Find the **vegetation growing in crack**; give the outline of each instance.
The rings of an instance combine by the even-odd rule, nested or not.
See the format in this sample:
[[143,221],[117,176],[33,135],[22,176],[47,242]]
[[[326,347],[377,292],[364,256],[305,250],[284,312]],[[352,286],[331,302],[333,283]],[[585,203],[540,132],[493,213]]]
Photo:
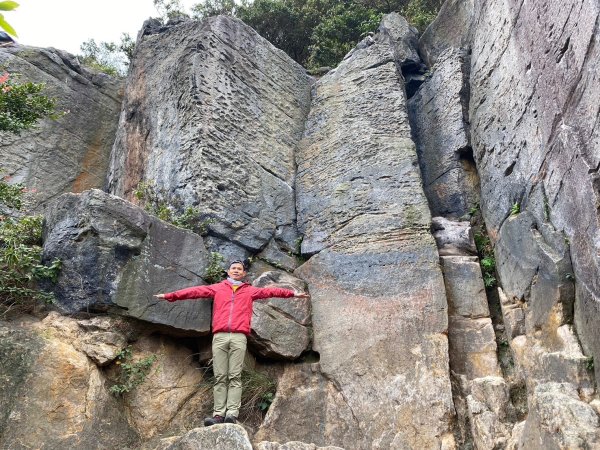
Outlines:
[[223,255],[217,252],[211,252],[209,256],[209,261],[203,278],[207,283],[212,284],[222,281],[225,271],[223,267],[224,259]]
[[164,199],[168,198],[168,193],[163,189],[157,188],[153,182],[140,182],[134,191],[134,195],[147,212],[157,217],[178,227],[190,230],[199,235],[204,236],[208,233],[209,225],[215,221],[211,218],[204,218],[199,208],[193,207],[183,207],[182,202],[177,199],[170,202]]
[[117,383],[110,388],[110,392],[117,396],[121,396],[130,392],[145,381],[154,363],[157,359],[157,355],[150,355],[136,361],[133,360],[133,352],[131,346],[127,346],[118,353],[116,363],[120,369]]
[[474,238],[479,257],[483,280],[486,289],[492,289],[497,285],[496,270],[496,263],[493,246],[486,229],[480,210],[479,205],[476,205],[470,209],[471,220],[471,224],[474,230]]

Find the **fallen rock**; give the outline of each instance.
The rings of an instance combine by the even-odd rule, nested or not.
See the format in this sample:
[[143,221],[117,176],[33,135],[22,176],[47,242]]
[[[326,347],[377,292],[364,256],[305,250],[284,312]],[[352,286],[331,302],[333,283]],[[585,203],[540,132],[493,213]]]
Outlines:
[[209,427],[199,428],[195,428],[184,435],[166,448],[166,450],[205,450],[209,449],[214,450],[253,450],[246,430],[242,426],[230,424],[222,424]]
[[443,217],[432,217],[432,230],[438,249],[440,256],[460,256],[477,255],[477,249],[474,240],[472,228],[470,222],[464,221],[458,222],[447,219]]
[[50,261],[58,257],[63,263],[56,285],[48,285],[56,295],[56,305],[61,311],[71,313],[81,311],[99,312],[112,311],[149,322],[206,334],[210,331],[211,301],[184,301],[171,303],[151,297],[155,293],[168,292],[195,285],[205,284],[202,279],[208,263],[208,255],[201,237],[189,231],[178,228],[151,216],[137,206],[99,190],[91,190],[81,194],[65,194],[55,201],[47,214],[44,231],[44,261]]

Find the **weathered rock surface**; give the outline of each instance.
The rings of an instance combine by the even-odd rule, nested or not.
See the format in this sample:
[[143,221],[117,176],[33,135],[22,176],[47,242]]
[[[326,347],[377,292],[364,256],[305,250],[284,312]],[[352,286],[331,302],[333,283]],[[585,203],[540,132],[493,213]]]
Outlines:
[[491,377],[476,378],[471,384],[471,393],[467,398],[469,417],[475,449],[482,449],[504,448],[511,437],[512,425],[514,421],[514,409],[510,401],[508,386],[502,377]]
[[4,66],[11,74],[20,73],[22,82],[27,81],[45,84],[43,94],[57,99],[57,113],[68,112],[57,120],[46,119],[41,121],[35,129],[16,135],[4,132],[0,143],[1,165],[13,182],[23,183],[27,188],[36,190],[33,200],[36,205],[47,201],[65,192],[81,192],[87,189],[100,188],[104,186],[121,106],[123,81],[82,67],[74,56],[61,50],[29,47],[15,44],[0,47],[0,66]]
[[294,250],[296,238],[294,200],[294,150],[301,137],[310,101],[311,80],[304,69],[241,22],[228,16],[220,16],[201,21],[186,21],[170,27],[160,27],[152,21],[145,24],[137,44],[112,157],[109,180],[110,192],[133,200],[133,190],[140,181],[154,182],[157,188],[165,192],[166,200],[197,206],[207,218],[212,216],[211,231],[255,252],[261,249],[273,238],[290,250]]
[[449,48],[459,49],[469,47],[473,28],[474,0],[449,0],[444,2],[436,18],[427,28],[419,40],[419,51],[425,63],[430,67],[434,65],[441,54]]
[[208,449],[215,450],[253,450],[246,430],[241,425],[223,424],[210,427],[200,428],[193,429],[167,447],[166,450],[204,450]]
[[536,448],[555,449],[588,448],[593,449],[600,448],[600,419],[593,409],[586,403],[580,400],[577,391],[574,386],[568,383],[548,383],[537,386],[531,398],[530,413],[525,424],[519,445],[520,449]]
[[63,264],[58,281],[53,288],[57,298],[57,306],[64,312],[115,310],[121,314],[150,322],[203,333],[210,331],[211,301],[186,301],[171,303],[153,298],[152,294],[170,291],[204,283],[201,278],[208,263],[208,256],[201,237],[191,232],[175,227],[149,215],[140,208],[121,199],[97,190],[93,190],[80,194],[66,194],[55,201],[46,217],[44,248],[44,259],[49,260],[60,258]]
[[455,220],[467,215],[472,208],[479,203],[479,181],[469,140],[468,118],[469,92],[468,86],[469,60],[465,52],[453,49],[449,49],[441,55],[432,70],[432,75],[408,102],[409,117],[419,159],[425,192],[428,200],[432,215],[444,217]]
[[440,256],[460,256],[477,255],[477,251],[474,240],[472,228],[469,222],[464,221],[460,222],[449,220],[443,217],[432,217],[432,230],[438,249]]
[[257,450],[345,450],[341,448],[333,446],[319,447],[314,444],[309,444],[297,441],[293,441],[282,444],[275,442],[261,442],[256,446]]
[[277,394],[260,428],[254,437],[254,441],[272,441],[285,442],[291,440],[314,443],[319,446],[336,445],[346,448],[356,448],[361,437],[360,431],[356,426],[352,411],[347,404],[343,392],[336,388],[335,384],[321,374],[319,364],[301,364],[287,365],[278,381]]
[[[429,231],[431,219],[421,184],[414,144],[411,139],[402,80],[398,70],[402,63],[393,58],[399,51],[388,43],[402,41],[395,37],[413,33],[403,19],[397,19],[398,26],[382,29],[378,35],[362,44],[336,68],[317,82],[304,137],[298,153],[297,205],[299,226],[305,235],[301,246],[304,253],[319,253],[294,272],[308,283],[312,298],[314,337],[314,348],[320,355],[319,369],[337,390],[336,400],[325,400],[320,415],[315,412],[304,420],[313,425],[294,429],[287,426],[289,409],[278,406],[266,421],[268,425],[259,432],[261,440],[272,441],[298,440],[323,445],[340,445],[346,448],[427,448],[450,446],[454,441],[449,427],[454,414],[448,370],[447,309],[435,243]],[[335,411],[335,416],[327,416],[326,411]],[[281,439],[284,428],[287,436]]]
[[156,358],[142,386],[128,394],[124,400],[129,419],[142,438],[147,439],[174,427],[180,431],[201,425],[202,413],[208,405],[212,405],[212,387],[203,381],[203,372],[193,358],[193,352],[172,339],[158,336],[147,336],[136,342],[132,349],[132,363],[150,358]]
[[[527,211],[526,220],[533,228],[524,235],[527,240],[538,232],[544,237],[539,243],[549,246],[549,256],[563,254],[544,228],[564,234],[573,267],[571,280],[575,280],[574,316],[579,338],[586,353],[600,360],[600,283],[600,262],[598,258],[598,237],[600,230],[598,211],[597,169],[599,162],[598,143],[599,135],[597,95],[600,90],[600,80],[597,76],[600,48],[597,44],[599,7],[597,3],[584,0],[550,3],[525,2],[515,5],[503,0],[486,0],[475,5],[472,48],[470,115],[473,147],[482,185],[482,208],[488,229],[500,248],[517,249],[522,235],[507,230],[514,227],[514,220],[506,220],[513,205],[517,203],[521,212]],[[539,324],[550,317],[547,313],[567,281],[565,271],[546,271],[544,261],[537,276],[541,294],[536,301],[526,295],[530,308],[541,308],[534,321]],[[499,265],[499,274],[507,296],[526,294],[529,284],[534,297],[533,272],[538,263],[529,258],[520,265]],[[596,367],[596,381],[600,379],[600,370]]]
[[[306,350],[310,349],[310,338],[312,331],[310,320],[311,308],[311,299],[285,298],[273,298],[253,302],[252,333],[247,343],[254,353],[268,358],[283,359],[296,359]],[[280,271],[271,271],[261,274],[252,284],[258,287],[268,287],[272,286],[295,290],[301,292],[306,292],[306,283],[293,276]]]
[[470,381],[476,378],[501,375],[497,359],[495,334],[490,316],[485,289],[477,257],[441,257],[448,303],[448,332],[450,363],[450,367],[455,373],[465,375]]
[[30,321],[20,325],[3,323],[0,328],[0,344],[3,357],[0,371],[3,379],[2,386],[11,390],[2,392],[2,407],[0,448],[40,448],[59,449],[70,448],[115,449],[133,445],[139,438],[129,425],[116,399],[109,393],[106,381],[98,369],[85,354],[77,350],[75,346],[81,332],[75,320],[53,315],[42,322]]

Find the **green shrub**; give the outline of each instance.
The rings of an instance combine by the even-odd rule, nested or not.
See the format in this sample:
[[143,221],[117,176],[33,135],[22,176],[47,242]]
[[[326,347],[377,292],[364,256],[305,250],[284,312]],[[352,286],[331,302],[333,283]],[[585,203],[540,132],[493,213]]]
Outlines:
[[423,33],[429,24],[436,18],[439,7],[433,5],[424,0],[411,0],[399,11],[406,19],[409,23],[419,30],[420,33]]
[[517,202],[515,202],[512,206],[510,211],[510,215],[513,216],[518,215],[520,212],[520,204]]
[[56,118],[57,116],[53,114],[55,108],[56,100],[41,94],[45,85],[41,83],[26,82],[22,83],[18,82],[19,74],[9,74],[0,70],[0,132],[5,131],[17,134],[24,130],[32,128],[41,118],[46,117]]
[[118,383],[114,385],[110,388],[110,392],[117,396],[121,396],[126,393],[130,392],[144,382],[154,363],[157,359],[157,355],[151,355],[137,361],[133,362],[133,353],[130,345],[119,352],[116,363],[120,368],[119,378]]
[[220,253],[216,252],[211,252],[209,258],[209,262],[203,278],[207,283],[211,284],[216,283],[222,280],[225,270],[223,267],[224,257]]
[[[207,234],[209,225],[215,220],[210,218],[202,219],[202,213],[197,207],[191,207],[183,208],[180,201],[176,200],[171,204],[164,199],[168,197],[167,191],[157,188],[153,182],[140,182],[134,191],[134,195],[147,212],[163,220],[181,228],[188,229],[202,236]],[[182,209],[184,211],[180,213],[176,212]]]
[[0,305],[9,309],[15,305],[23,309],[31,309],[37,301],[52,302],[54,299],[53,294],[40,290],[37,285],[38,280],[48,280],[56,282],[61,266],[61,261],[56,259],[48,266],[41,264],[42,248],[42,230],[43,216],[26,215],[21,213],[25,203],[23,198],[26,191],[19,185],[10,185],[3,179],[0,183],[0,207],[12,209],[14,213],[10,215],[0,215]]

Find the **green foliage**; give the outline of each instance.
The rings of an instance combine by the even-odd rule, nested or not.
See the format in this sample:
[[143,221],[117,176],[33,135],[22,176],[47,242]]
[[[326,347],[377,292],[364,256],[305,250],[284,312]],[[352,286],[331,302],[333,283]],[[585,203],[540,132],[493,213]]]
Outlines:
[[263,373],[254,370],[244,369],[242,373],[242,410],[246,409],[247,414],[257,410],[262,413],[266,413],[274,398],[277,386],[276,382]]
[[[234,0],[205,0],[204,2],[196,4],[191,7],[192,17],[198,19],[202,19],[213,16],[222,15],[229,15],[234,16],[238,7],[238,6]],[[240,2],[242,7],[247,5],[245,1],[244,2]]]
[[207,283],[211,284],[219,282],[223,279],[223,275],[225,271],[223,267],[224,257],[220,253],[216,252],[211,252],[209,258],[209,262],[203,278]]
[[19,75],[5,72],[0,77],[0,132],[5,131],[17,134],[24,130],[32,128],[40,118],[47,117],[56,118],[52,114],[55,108],[56,100],[41,94],[45,85],[42,83],[36,83],[28,82],[22,83],[18,82]]
[[310,56],[308,60],[309,67],[330,66],[336,66],[349,51],[355,47],[359,40],[363,38],[367,33],[376,30],[381,20],[382,14],[375,10],[351,3],[340,3],[334,7],[314,29],[311,37]]
[[420,33],[423,33],[429,24],[436,18],[440,6],[436,7],[425,0],[410,0],[406,5],[401,8],[400,13],[406,18],[409,23],[419,30]]
[[586,363],[586,366],[587,370],[592,371],[594,370],[594,359],[593,357],[589,357]]
[[518,215],[520,212],[520,204],[517,202],[515,202],[512,206],[510,211],[510,215],[513,216]]
[[[42,248],[42,216],[20,215],[18,217],[6,216],[0,216],[0,304],[5,308],[10,308],[16,305],[22,309],[31,309],[37,301],[52,302],[54,298],[52,294],[39,290],[37,286],[37,280],[48,280],[56,282],[61,266],[61,261],[56,259],[48,266],[41,264]],[[3,179],[0,183],[0,206],[14,210],[19,211],[24,207],[23,197],[26,191],[19,185],[10,186]]]
[[165,23],[172,19],[179,17],[189,17],[187,13],[185,12],[180,0],[152,0],[155,8],[159,14],[161,20]]
[[82,53],[79,57],[82,64],[95,70],[103,72],[113,76],[125,76],[132,58],[135,46],[135,42],[128,33],[122,33],[119,43],[111,42],[101,42],[97,43],[93,38],[81,44],[80,49]]
[[209,225],[215,221],[210,218],[202,219],[202,214],[198,208],[194,207],[186,207],[181,214],[176,211],[183,209],[179,202],[175,200],[175,206],[164,200],[168,195],[165,191],[156,187],[154,183],[150,182],[140,182],[134,191],[134,195],[147,212],[161,219],[181,228],[188,229],[200,235],[206,235]]
[[481,230],[475,233],[474,238],[480,259],[480,263],[484,285],[488,289],[495,287],[497,284],[497,280],[495,276],[496,268],[496,263],[491,242],[484,226]]
[[[5,20],[3,14],[0,13],[0,28],[5,30],[8,33],[16,37],[17,37],[17,34],[13,27]],[[19,5],[18,3],[10,0],[0,1],[0,11],[11,11],[17,8]]]
[[154,363],[157,359],[157,355],[151,355],[137,361],[133,361],[133,353],[130,345],[119,352],[116,364],[120,366],[120,371],[118,383],[114,385],[110,388],[110,392],[117,396],[121,396],[126,393],[130,392],[144,382]]
[[[206,0],[191,7],[195,18],[202,18],[219,14],[234,15],[249,25],[274,45],[284,51],[297,62],[312,69],[322,66],[336,66],[347,52],[351,50],[368,32],[376,31],[382,15],[394,11],[400,11],[411,24],[422,30],[433,20],[442,3],[441,0],[257,0],[251,2],[247,0]],[[155,2],[170,4],[179,2],[176,0],[155,0]]]

